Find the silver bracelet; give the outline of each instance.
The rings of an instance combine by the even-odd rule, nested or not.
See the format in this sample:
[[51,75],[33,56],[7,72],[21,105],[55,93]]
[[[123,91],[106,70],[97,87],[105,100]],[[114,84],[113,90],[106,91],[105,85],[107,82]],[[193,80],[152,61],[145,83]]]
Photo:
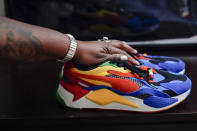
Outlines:
[[75,39],[72,35],[68,34],[66,35],[68,36],[70,40],[70,44],[68,52],[65,57],[61,60],[59,60],[57,61],[63,62],[67,62],[71,60],[74,56],[77,48],[77,43]]

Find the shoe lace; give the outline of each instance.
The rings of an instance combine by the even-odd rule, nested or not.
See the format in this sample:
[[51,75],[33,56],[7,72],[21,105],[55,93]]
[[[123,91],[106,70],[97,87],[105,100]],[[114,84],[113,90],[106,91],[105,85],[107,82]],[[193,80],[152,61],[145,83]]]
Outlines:
[[118,66],[120,67],[124,67],[125,71],[127,69],[129,69],[133,75],[134,74],[136,73],[138,76],[143,78],[143,79],[149,83],[150,83],[150,80],[153,80],[153,72],[151,68],[147,68],[147,70],[145,70],[135,66],[136,65],[130,65],[127,61],[113,60],[111,61],[110,62],[110,63],[114,63]]

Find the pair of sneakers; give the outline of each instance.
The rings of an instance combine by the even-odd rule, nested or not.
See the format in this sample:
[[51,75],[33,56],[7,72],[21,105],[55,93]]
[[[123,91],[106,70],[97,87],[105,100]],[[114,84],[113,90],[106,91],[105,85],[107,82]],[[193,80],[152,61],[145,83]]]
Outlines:
[[137,66],[135,65],[131,65],[126,61],[106,61],[100,64],[88,67],[81,67],[77,65],[70,63],[68,64],[64,63],[61,74],[60,83],[56,94],[59,101],[64,105],[71,108],[84,109],[99,109],[122,110],[126,111],[147,112],[155,112],[167,110],[175,106],[184,100],[190,94],[191,88],[191,81],[184,73],[185,69],[185,65],[183,61],[179,59],[174,57],[158,56],[154,56],[143,54],[138,54],[134,56],[141,64]]

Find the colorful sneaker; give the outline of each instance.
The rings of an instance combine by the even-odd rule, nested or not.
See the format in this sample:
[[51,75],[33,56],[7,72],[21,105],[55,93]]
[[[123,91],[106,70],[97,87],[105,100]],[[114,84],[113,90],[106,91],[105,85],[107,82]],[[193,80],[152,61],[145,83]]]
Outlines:
[[184,100],[189,95],[191,88],[191,82],[185,75],[181,75],[169,73],[164,71],[158,71],[144,66],[138,67],[129,65],[126,61],[107,61],[102,64],[86,68],[79,67],[72,64],[66,65],[65,63],[62,70],[62,75],[60,81],[59,87],[57,91],[57,98],[60,102],[69,107],[74,108],[82,109],[86,108],[120,110],[130,111],[145,112],[154,112],[161,111],[169,109],[173,107]]
[[184,74],[185,70],[185,65],[183,61],[178,58],[174,57],[160,56],[153,56],[145,54],[139,54],[133,57],[136,58],[141,64],[158,70],[162,70],[166,71],[171,72],[182,74]]

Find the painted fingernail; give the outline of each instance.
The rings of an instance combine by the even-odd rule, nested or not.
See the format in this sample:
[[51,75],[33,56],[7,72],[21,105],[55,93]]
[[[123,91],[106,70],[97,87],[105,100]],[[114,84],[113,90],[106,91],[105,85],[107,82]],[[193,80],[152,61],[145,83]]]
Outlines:
[[134,49],[134,53],[137,53],[138,51]]
[[128,59],[128,57],[124,55],[119,58],[123,61],[127,61]]
[[123,44],[127,44],[127,42],[123,41],[122,42]]
[[139,65],[141,64],[137,61],[135,61],[136,66],[137,65]]

